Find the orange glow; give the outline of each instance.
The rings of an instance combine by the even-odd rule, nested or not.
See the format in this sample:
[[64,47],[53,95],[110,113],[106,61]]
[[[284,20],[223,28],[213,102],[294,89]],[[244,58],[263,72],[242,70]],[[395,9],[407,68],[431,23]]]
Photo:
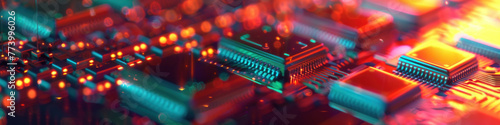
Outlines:
[[136,52],[140,51],[140,47],[138,46],[134,46],[134,51]]
[[167,38],[163,36],[162,35],[159,39],[160,44],[163,44],[161,45],[166,44],[167,44]]
[[141,64],[142,62],[143,61],[138,61],[137,64]]
[[207,52],[206,51],[202,51],[202,53],[201,53],[203,57],[206,57],[207,56]]
[[234,17],[236,21],[240,22],[244,21],[245,18],[244,15],[245,17],[244,13],[244,9],[243,8],[239,8],[241,9],[238,9],[234,11]]
[[51,75],[55,76],[53,75],[57,75],[57,72],[56,71],[52,71],[51,74]]
[[111,87],[111,83],[110,82],[106,82],[104,85],[105,88],[108,89]]
[[117,53],[118,57],[120,57],[124,54],[120,51],[118,52]]
[[194,28],[190,27],[189,27],[185,29],[182,29],[181,32],[181,37],[183,38],[187,38],[191,37],[195,35],[195,31]]
[[69,71],[65,68],[61,71],[65,72]]
[[153,59],[151,57],[147,57],[146,60],[148,60],[148,61]]
[[167,22],[174,22],[181,19],[182,18],[181,14],[174,9],[169,9],[164,12],[165,14],[165,16],[164,17]]
[[193,47],[197,47],[198,43],[196,40],[192,40],[194,41],[191,41],[191,46]]
[[20,45],[24,45],[24,42],[22,41],[19,42]]
[[203,1],[199,0],[186,0],[181,4],[180,4],[182,12],[183,12],[188,15],[194,14],[196,12],[202,7],[203,3]]
[[119,79],[116,81],[117,86],[118,85],[124,84],[123,83],[123,81]]
[[92,94],[92,90],[90,88],[86,87],[83,89],[83,95],[88,96]]
[[61,47],[65,48],[63,47],[66,47],[66,45],[67,44],[63,43],[62,42]]
[[189,33],[190,34],[188,30],[186,29],[182,29],[180,34],[182,38],[186,38],[189,37]]
[[118,70],[121,70],[119,71],[123,70],[123,68],[121,65],[119,68],[118,66]]
[[174,33],[170,33],[169,36],[169,40],[173,42],[178,40],[178,36]]
[[177,46],[174,48],[174,50],[175,52],[180,53],[182,51],[181,47]]
[[225,15],[221,15],[215,18],[215,25],[220,28],[223,28],[231,26],[233,23],[232,15],[230,14],[223,14]]
[[10,96],[4,96],[3,101],[2,99],[2,103],[6,108],[6,106],[10,106],[10,101],[8,101],[9,97]]
[[293,24],[291,22],[285,21],[287,22],[282,22],[278,24],[276,28],[279,35],[283,37],[287,37],[290,36],[294,28],[293,29]]
[[94,60],[89,60],[89,63],[94,63]]
[[191,43],[187,42],[185,45],[186,49],[188,49],[188,50],[192,48],[192,47]]
[[64,88],[65,88],[65,83],[62,81],[60,81],[58,85],[60,89],[61,87],[61,89]]
[[78,47],[74,44],[73,43],[70,47],[70,50],[75,51],[77,48]]
[[84,43],[80,41],[79,43],[78,41],[78,46],[79,48],[83,48],[84,47]]
[[24,83],[30,83],[31,81],[31,79],[27,77],[24,78]]
[[143,43],[140,45],[140,49],[145,50],[147,47],[147,45]]
[[22,89],[23,85],[23,84],[22,80],[16,80],[16,86],[20,88],[18,89]]
[[91,81],[93,78],[94,77],[90,75],[86,77],[87,80]]
[[28,83],[24,82],[24,87],[29,87],[30,85],[30,83]]
[[97,84],[97,90],[100,92],[102,92],[104,89],[103,85],[99,84],[98,86]]
[[214,52],[215,51],[211,48],[210,48],[207,50],[209,55],[212,55]]
[[132,63],[128,65],[130,66],[131,67],[132,67],[136,64]]
[[209,23],[211,22],[205,21],[201,23],[201,31],[204,32],[208,32],[212,29],[212,25]]
[[111,54],[110,57],[112,58],[116,58],[116,55],[115,54]]
[[230,37],[234,36],[233,35],[232,32],[227,32],[226,35]]
[[85,78],[80,78],[79,81],[81,83],[85,83],[86,82]]
[[98,46],[100,46],[105,43],[104,42],[102,39],[98,38],[95,42]]
[[259,17],[259,15],[260,11],[257,5],[253,4],[252,5],[248,5],[245,9],[244,12],[245,18],[250,19],[254,19]]
[[32,88],[28,90],[27,94],[29,99],[33,99],[36,98],[37,94],[35,90]]

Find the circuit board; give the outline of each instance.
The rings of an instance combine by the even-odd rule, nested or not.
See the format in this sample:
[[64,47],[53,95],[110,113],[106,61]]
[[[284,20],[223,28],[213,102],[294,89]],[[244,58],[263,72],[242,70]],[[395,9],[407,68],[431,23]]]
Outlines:
[[500,37],[500,0],[424,0],[420,1],[400,0],[39,0],[0,0],[0,39],[2,48],[0,54],[0,125],[190,125],[237,125],[258,125],[347,124],[351,125],[380,124],[500,124]]

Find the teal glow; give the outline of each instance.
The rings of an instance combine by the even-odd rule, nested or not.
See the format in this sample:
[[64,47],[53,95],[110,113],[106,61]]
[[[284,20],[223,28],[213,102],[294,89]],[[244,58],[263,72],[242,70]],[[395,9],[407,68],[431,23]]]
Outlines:
[[40,80],[40,82],[38,82],[38,88],[41,90],[45,91],[50,90],[51,86],[50,83],[44,80]]
[[95,3],[100,4],[106,4],[110,5],[113,9],[117,10],[121,10],[123,8],[121,7],[126,7],[130,8],[134,6],[133,5],[134,0],[122,0],[118,1],[114,0],[94,0]]
[[[133,95],[133,97],[141,97],[139,98],[131,98],[131,100],[138,103],[147,108],[151,110],[154,110],[160,112],[167,113],[171,116],[174,117],[181,118],[187,115],[187,107],[184,106],[186,105],[179,104],[179,103],[169,99],[164,95],[158,95],[158,93],[155,93],[138,86],[134,84],[129,84],[125,85],[121,85],[120,87],[120,91],[121,90],[125,93]],[[119,95],[121,96],[125,96],[127,95],[121,94]],[[153,104],[155,105],[150,105]]]
[[307,46],[307,44],[305,44],[299,41],[298,44],[304,46],[302,48],[308,47]]
[[[18,10],[20,11],[16,11],[15,19],[16,23],[16,31],[22,31],[22,29],[26,29],[25,30],[37,35],[42,38],[48,37],[52,31],[53,28],[54,30],[53,26],[48,26],[34,20],[28,17],[34,16],[32,15],[25,15],[27,14],[31,14],[34,12],[30,12],[27,10]],[[6,10],[2,10],[0,13],[0,15],[8,15],[8,13]],[[51,23],[54,21],[51,19],[47,19],[46,21],[47,23]],[[5,18],[0,18],[3,20],[7,21],[7,18],[3,17]],[[20,9],[22,8],[17,8]]]
[[[103,60],[103,56],[100,54],[94,51],[91,52],[91,53],[93,57],[95,57],[97,61],[98,61],[102,62]],[[70,61],[75,64],[77,63],[68,59],[67,60],[68,61]]]
[[272,28],[271,27],[266,25],[267,26],[263,26],[262,29],[264,31],[268,32],[272,31]]
[[316,43],[316,40],[312,39],[310,39],[311,44],[312,43]]
[[246,34],[244,35],[243,35],[239,38],[244,41],[252,44],[257,46],[262,47],[262,45],[254,42],[250,40],[247,39],[250,38],[250,34]]
[[384,99],[369,91],[356,89],[356,87],[342,82],[336,82],[331,85],[331,89],[329,95],[328,93],[328,98],[330,102],[330,106],[341,111],[351,113],[355,116],[361,119],[371,123],[375,123],[384,116],[386,104],[384,104]]
[[[152,76],[141,71],[136,70],[132,68],[124,67],[124,69],[120,72],[121,78],[124,82],[123,84],[118,87],[118,93],[121,99],[129,100],[128,102],[123,104],[130,108],[129,109],[133,111],[149,117],[151,119],[156,119],[159,114],[163,114],[167,115],[171,118],[180,121],[185,120],[189,114],[193,113],[192,109],[189,106],[189,102],[192,97],[184,93],[179,89],[180,87],[174,84],[167,81],[162,80],[158,77]],[[133,77],[126,77],[128,76],[135,76]],[[138,80],[135,78],[141,78]]]

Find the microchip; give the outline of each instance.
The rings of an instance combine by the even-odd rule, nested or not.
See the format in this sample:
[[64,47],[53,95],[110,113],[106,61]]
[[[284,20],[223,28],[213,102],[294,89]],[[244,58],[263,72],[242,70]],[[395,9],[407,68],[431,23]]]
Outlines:
[[477,70],[478,66],[476,56],[473,54],[463,51],[444,45],[440,46],[434,45],[428,45],[423,47],[415,49],[400,57],[396,71],[404,75],[412,78],[417,79],[430,84],[436,86],[440,88],[448,86],[457,81],[471,74]]
[[500,60],[500,40],[497,39],[499,33],[500,35],[500,24],[493,23],[489,23],[485,21],[486,22],[481,24],[481,29],[477,30],[466,30],[465,29],[464,34],[460,34],[456,37],[460,37],[456,46],[459,48],[475,53],[479,54],[492,59],[499,60]]
[[[224,65],[232,66],[243,71],[258,82],[264,84],[270,84],[274,82],[283,83],[292,79],[297,76],[302,76],[311,73],[314,69],[318,68],[327,63],[328,59],[327,54],[327,48],[321,43],[317,42],[313,39],[309,39],[293,35],[286,37],[280,37],[277,32],[269,27],[265,26],[261,29],[252,30],[229,38],[221,38],[219,45],[219,51],[218,58],[221,63],[225,63]],[[283,87],[279,85],[271,85],[276,89],[280,89]],[[256,79],[253,75],[259,76]]]
[[390,14],[394,17],[394,21],[400,31],[410,31],[419,29],[435,22],[438,20],[445,18],[446,14],[440,14],[446,11],[444,4],[444,2],[436,0],[426,0],[417,2],[410,0],[365,0],[361,6],[365,8],[378,10],[383,11]]
[[332,84],[328,98],[330,101],[330,106],[339,110],[352,113],[354,116],[371,123],[376,123],[387,114],[393,113],[402,107],[408,104],[420,96],[420,87],[416,82],[402,78],[390,73],[371,67],[369,67],[344,78]]
[[326,47],[334,48],[339,45],[347,49],[353,49],[358,46],[364,49],[368,49],[383,45],[389,44],[391,43],[386,41],[392,41],[396,40],[396,36],[393,35],[395,31],[391,15],[375,10],[361,10],[354,14],[348,15],[350,16],[343,15],[337,20],[332,20],[330,16],[333,12],[329,9],[325,12],[312,14],[308,13],[297,15],[293,22],[294,26],[293,32],[302,36],[312,37],[320,41],[324,42]]

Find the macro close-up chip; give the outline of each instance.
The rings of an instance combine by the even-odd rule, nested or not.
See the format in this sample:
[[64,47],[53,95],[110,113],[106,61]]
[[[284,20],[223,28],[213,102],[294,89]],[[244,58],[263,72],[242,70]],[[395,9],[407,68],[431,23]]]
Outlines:
[[420,89],[417,83],[413,81],[401,78],[393,74],[370,67],[355,73],[339,81],[332,84],[329,96],[330,104],[333,107],[346,112],[352,112],[357,117],[361,119],[366,120],[373,124],[378,123],[386,113],[393,113],[407,104],[420,97]]
[[327,48],[323,46],[323,43],[320,43],[313,39],[308,39],[296,36],[293,36],[281,38],[275,30],[263,28],[262,29],[254,30],[248,33],[235,36],[231,38],[221,38],[219,45],[219,52],[218,57],[220,61],[234,63],[229,65],[243,65],[239,68],[248,68],[250,74],[255,74],[261,78],[253,78],[264,84],[270,84],[272,88],[280,90],[283,86],[271,84],[272,82],[278,82],[281,84],[290,81],[296,77],[307,75],[328,62],[329,58],[327,56]]
[[[397,37],[394,28],[393,19],[391,15],[379,11],[371,10],[360,10],[355,13],[348,15],[341,15],[337,20],[328,19],[329,15],[327,16],[322,13],[307,13],[296,15],[294,22],[294,28],[293,32],[300,36],[316,38],[317,39],[324,42],[326,46],[330,47],[341,46],[347,49],[353,49],[357,47],[364,49],[382,48],[390,44],[390,41],[394,41]],[[326,11],[330,14],[330,13],[334,14],[335,12]],[[322,27],[320,28],[314,28],[316,27]]]
[[235,0],[0,0],[0,125],[332,125],[423,125],[500,124],[500,16],[500,0]]
[[445,19],[450,15],[445,15],[443,11],[446,11],[443,1],[435,0],[423,0],[419,2],[415,2],[410,0],[367,0],[361,5],[365,8],[380,10],[386,12],[394,17],[394,21],[400,30],[406,32],[414,30],[418,30],[431,24],[435,23],[438,20]]
[[478,29],[458,34],[455,36],[458,37],[457,45],[455,45],[459,48],[491,58],[496,60],[500,60],[500,41],[496,38],[499,33],[500,35],[500,24],[497,22],[487,22],[481,26],[478,27]]
[[427,82],[432,85],[439,87],[445,87],[452,84],[457,81],[477,71],[478,67],[478,63],[477,59],[475,55],[467,52],[451,48],[445,45],[440,46],[434,45],[428,45],[428,46],[417,48],[411,51],[400,57],[396,71],[409,77],[413,78]]

